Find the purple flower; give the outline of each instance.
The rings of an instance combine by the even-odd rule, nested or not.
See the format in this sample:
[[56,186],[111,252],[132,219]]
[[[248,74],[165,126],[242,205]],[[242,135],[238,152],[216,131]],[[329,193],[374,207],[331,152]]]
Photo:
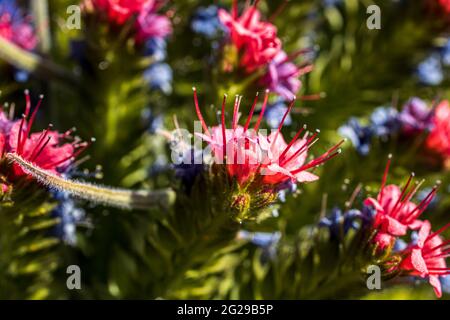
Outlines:
[[29,18],[23,14],[17,6],[16,2],[12,0],[2,0],[0,3],[0,37],[1,37],[17,45],[26,50],[31,51],[35,48],[38,42],[33,26],[29,23]]
[[399,115],[399,119],[402,127],[402,131],[409,134],[414,133],[419,133],[425,130],[431,129],[432,123],[433,113],[432,109],[428,107],[426,103],[422,100],[416,97],[412,97],[403,107],[403,109]]
[[262,84],[268,87],[271,91],[275,92],[287,100],[292,100],[301,87],[301,82],[298,77],[310,71],[311,67],[300,68],[290,61],[288,56],[284,51],[280,51],[271,61],[268,66],[268,72],[262,79]]
[[181,182],[187,193],[191,193],[190,192],[197,178],[203,171],[204,167],[202,159],[203,155],[202,150],[191,148],[184,151],[179,157],[177,164],[174,165],[175,177],[181,180]]

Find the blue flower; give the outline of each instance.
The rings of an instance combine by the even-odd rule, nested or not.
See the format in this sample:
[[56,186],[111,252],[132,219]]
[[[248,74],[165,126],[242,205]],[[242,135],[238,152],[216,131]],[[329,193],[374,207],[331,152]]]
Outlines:
[[193,186],[197,177],[202,173],[204,169],[203,162],[203,151],[192,148],[183,152],[179,157],[177,164],[174,165],[175,173],[175,177],[181,180],[182,184],[185,188],[189,194]]
[[400,123],[398,117],[398,111],[391,107],[377,107],[373,112],[370,117],[370,121],[372,130],[375,136],[381,137],[385,137],[390,135],[398,131],[400,127]]
[[151,108],[146,108],[142,113],[142,117],[145,123],[148,128],[149,133],[153,134],[164,127],[164,116],[161,114],[155,114],[152,110]]
[[339,5],[342,4],[342,0],[323,0],[323,4],[325,7],[334,6],[334,7]]
[[442,49],[441,48],[441,53],[442,63],[446,66],[450,66],[450,39],[448,39],[446,43]]
[[[268,106],[266,111],[264,114],[264,116],[270,128],[274,129],[278,128],[281,122],[283,117],[287,111],[288,109],[287,105],[282,101],[280,100],[273,104]],[[284,125],[289,125],[292,123],[292,119],[289,113],[284,121]]]
[[281,237],[281,232],[249,232],[242,229],[238,234],[238,238],[248,240],[253,244],[263,249],[262,262],[266,262],[267,261],[274,258],[276,254],[277,246]]
[[55,236],[59,238],[69,245],[76,245],[76,227],[80,222],[84,220],[85,214],[84,210],[76,207],[74,202],[67,193],[57,192],[53,194],[55,199],[59,202],[56,208],[52,210],[50,217],[59,218],[60,222],[53,228],[52,232]]
[[450,294],[450,275],[445,275],[447,276],[441,276],[440,278],[442,287],[442,291]]
[[421,83],[428,85],[438,85],[442,82],[444,77],[443,73],[443,69],[441,63],[439,54],[432,54],[426,59],[418,65],[417,70],[417,75]]
[[291,180],[290,179],[285,182],[281,184],[276,188],[280,191],[278,191],[278,199],[282,202],[286,202],[286,196],[288,192],[290,193],[294,193],[297,189],[297,184]]
[[373,134],[372,128],[368,126],[362,126],[356,118],[351,118],[347,123],[347,124],[342,126],[338,129],[338,133],[344,137],[348,138],[352,143],[355,148],[359,154],[363,155],[367,155],[370,149],[371,141]]
[[172,91],[172,85],[173,75],[172,70],[168,64],[164,63],[153,63],[144,73],[144,78],[149,84],[152,89],[160,90],[166,94],[170,94]]
[[144,47],[144,55],[148,55],[153,57],[156,61],[162,61],[166,58],[167,54],[166,49],[166,41],[164,38],[158,37],[153,37],[146,41]]
[[218,6],[211,5],[207,7],[200,7],[195,13],[192,19],[191,23],[191,27],[194,32],[205,36],[208,38],[212,38],[216,36],[220,31],[224,30],[224,27],[220,21],[218,17]]
[[30,74],[26,71],[25,70],[17,69],[14,73],[14,78],[16,82],[23,83],[27,81],[28,81],[29,77]]
[[394,252],[400,252],[406,249],[408,245],[408,243],[401,239],[396,239],[395,243],[393,248]]
[[330,216],[322,218],[319,222],[319,227],[326,227],[329,229],[330,235],[333,239],[340,239],[347,234],[350,229],[357,229],[360,225],[358,221],[362,217],[362,213],[358,210],[354,209],[349,210],[343,214],[341,209],[336,207],[332,209]]

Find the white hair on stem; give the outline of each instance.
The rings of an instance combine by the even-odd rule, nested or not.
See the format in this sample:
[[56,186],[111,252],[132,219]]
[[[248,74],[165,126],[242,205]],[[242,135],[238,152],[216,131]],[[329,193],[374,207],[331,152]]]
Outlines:
[[41,168],[26,160],[15,153],[9,153],[5,155],[9,161],[13,162],[20,166],[25,172],[47,187],[63,192],[67,192],[75,197],[108,206],[124,209],[140,209],[145,210],[157,206],[168,207],[174,202],[175,196],[174,190],[166,189],[153,191],[145,190],[135,190],[112,188],[74,180],[66,179]]

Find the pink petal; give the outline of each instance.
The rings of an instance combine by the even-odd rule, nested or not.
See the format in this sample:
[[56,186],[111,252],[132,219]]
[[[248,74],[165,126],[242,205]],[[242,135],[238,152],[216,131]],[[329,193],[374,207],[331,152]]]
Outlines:
[[428,271],[426,263],[424,259],[423,260],[422,251],[419,249],[413,249],[411,255],[411,261],[413,268],[419,272],[422,277],[426,274],[428,273]]
[[435,293],[438,298],[441,298],[442,296],[442,290],[440,281],[438,276],[434,275],[430,275],[429,278],[429,282],[433,287]]

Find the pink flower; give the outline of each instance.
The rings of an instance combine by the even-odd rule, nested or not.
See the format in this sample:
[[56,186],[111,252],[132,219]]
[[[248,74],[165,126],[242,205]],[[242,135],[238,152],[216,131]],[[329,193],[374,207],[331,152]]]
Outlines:
[[258,188],[267,188],[274,190],[288,181],[299,182],[315,181],[319,178],[307,170],[312,169],[332,158],[341,152],[339,148],[343,141],[334,146],[317,159],[306,162],[307,153],[312,144],[316,142],[317,132],[310,136],[306,133],[301,139],[300,137],[305,128],[300,129],[288,145],[285,141],[281,132],[284,121],[294,104],[294,99],[290,104],[277,130],[268,135],[262,134],[259,129],[260,124],[265,111],[268,99],[268,91],[266,91],[261,111],[253,128],[249,128],[257,101],[256,97],[243,127],[238,125],[238,118],[240,103],[240,98],[236,97],[233,110],[233,117],[231,129],[227,129],[225,123],[225,109],[226,97],[223,101],[222,108],[221,126],[216,126],[209,130],[203,118],[199,107],[195,87],[194,89],[194,100],[197,114],[205,133],[199,135],[210,144],[216,164],[226,164],[229,176],[235,179],[242,187],[251,185]]
[[281,49],[281,41],[277,36],[277,29],[272,23],[260,21],[262,16],[254,4],[245,9],[241,16],[238,16],[237,9],[237,4],[235,0],[233,3],[232,14],[223,9],[219,9],[218,13],[219,19],[225,27],[229,30],[232,42],[242,54],[240,63],[245,69],[249,73],[253,71],[257,68],[270,62],[278,53]]
[[134,15],[138,15],[143,9],[145,5],[154,6],[155,0],[87,0],[91,2],[95,9],[106,13],[109,21],[121,25],[123,24]]
[[442,293],[441,284],[439,278],[441,276],[450,275],[450,269],[446,264],[446,259],[450,254],[450,241],[443,241],[439,234],[448,228],[450,224],[448,224],[436,232],[431,233],[431,226],[428,221],[424,221],[419,231],[418,236],[417,243],[406,248],[401,254],[405,256],[400,265],[400,269],[412,275],[419,276],[423,278],[428,277],[429,282],[433,287],[437,297],[441,297]]
[[[25,113],[21,120],[13,121],[8,119],[2,110],[0,114],[0,146],[1,154],[8,153],[16,153],[26,160],[33,163],[43,169],[50,171],[51,173],[58,174],[70,165],[73,160],[90,144],[71,138],[71,130],[63,134],[50,130],[51,126],[39,133],[31,133],[32,126],[43,98],[42,96],[31,114],[31,100],[28,92],[26,90],[26,108]],[[14,164],[9,176],[13,180],[26,174],[18,165]],[[72,143],[65,143],[66,139],[72,139]]]
[[309,65],[302,68],[298,67],[292,62],[290,60],[287,54],[283,51],[279,51],[278,53],[268,65],[268,72],[261,80],[261,84],[268,87],[270,90],[275,92],[287,100],[292,100],[300,89],[301,87],[301,82],[298,78],[302,75],[311,71],[313,67]]
[[423,221],[417,220],[432,200],[436,192],[437,187],[434,187],[430,193],[425,197],[419,205],[414,204],[411,200],[418,190],[418,186],[410,186],[414,175],[411,175],[403,189],[395,185],[391,185],[385,186],[388,172],[391,160],[389,158],[385,171],[382,183],[381,189],[376,199],[370,197],[363,202],[367,205],[375,208],[376,212],[373,227],[378,230],[374,240],[380,248],[384,248],[392,244],[396,237],[405,235],[409,229],[415,230],[421,227]]
[[33,27],[29,22],[29,17],[24,17],[20,10],[16,6],[14,2],[9,1],[5,2],[0,4],[0,37],[1,37],[10,41],[22,48],[29,51],[33,50],[36,46],[38,41]]
[[433,121],[433,128],[430,133],[427,137],[425,143],[425,148],[441,156],[445,160],[450,159],[450,109],[449,102],[446,100],[440,103],[436,108]]
[[120,26],[124,24],[131,18],[136,17],[135,29],[136,33],[136,42],[141,43],[153,37],[164,37],[170,34],[172,31],[170,20],[166,16],[155,14],[161,4],[161,0],[85,0],[90,4],[98,11],[105,13],[109,22]]
[[162,38],[167,36],[172,33],[172,28],[170,20],[166,16],[162,15],[155,14],[157,7],[155,3],[144,6],[144,8],[139,14],[137,20],[137,32],[136,39],[138,42],[142,42],[150,38],[157,37]]

